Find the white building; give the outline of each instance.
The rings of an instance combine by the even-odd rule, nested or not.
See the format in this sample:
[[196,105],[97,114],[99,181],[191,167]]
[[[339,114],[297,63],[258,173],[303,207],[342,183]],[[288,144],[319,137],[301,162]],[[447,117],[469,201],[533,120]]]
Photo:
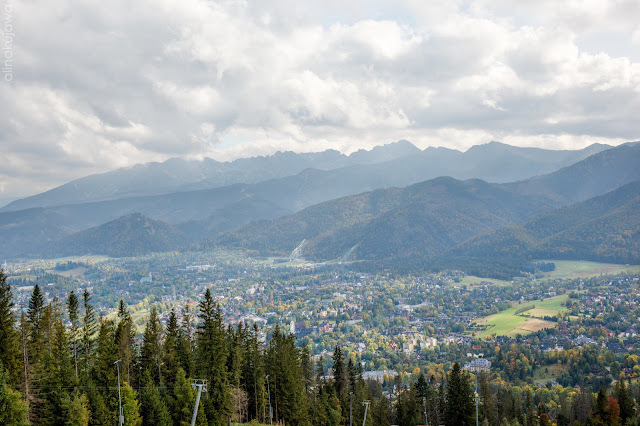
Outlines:
[[469,363],[464,366],[463,369],[469,371],[476,373],[479,372],[488,372],[491,367],[491,363],[488,359],[482,358],[476,358]]

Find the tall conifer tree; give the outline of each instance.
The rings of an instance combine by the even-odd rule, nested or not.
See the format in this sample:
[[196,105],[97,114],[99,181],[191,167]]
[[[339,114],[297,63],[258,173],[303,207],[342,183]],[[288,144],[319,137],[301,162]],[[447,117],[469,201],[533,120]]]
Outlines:
[[9,383],[15,384],[19,383],[21,374],[19,363],[20,352],[19,341],[19,335],[16,329],[16,319],[12,309],[14,305],[10,286],[2,269],[0,269],[0,370],[5,369],[8,374],[8,379]]
[[83,318],[82,331],[82,367],[84,375],[88,376],[91,366],[91,361],[94,345],[94,334],[96,330],[96,318],[93,306],[89,303],[91,299],[89,292],[85,289],[83,296],[84,314]]
[[121,362],[123,377],[130,383],[137,379],[134,373],[133,365],[137,355],[135,345],[135,327],[130,314],[123,300],[121,298],[118,309],[118,315],[119,321],[116,327],[115,338],[118,348],[118,355]]
[[475,419],[474,398],[468,375],[462,372],[458,363],[454,363],[452,371],[449,373],[446,390],[446,400],[444,422],[446,426],[470,426],[475,424]]
[[199,322],[197,330],[197,374],[209,381],[207,397],[208,417],[211,425],[226,425],[230,415],[230,395],[227,366],[226,339],[221,310],[214,301],[208,288],[199,306]]
[[71,291],[67,299],[67,308],[69,320],[71,326],[70,333],[70,337],[73,350],[73,354],[74,366],[76,378],[78,377],[78,345],[79,321],[79,315],[78,308],[79,302],[77,297],[73,291]]
[[158,388],[154,383],[148,371],[144,375],[143,381],[144,387],[142,388],[140,408],[140,412],[143,420],[143,426],[172,426],[172,419],[166,404]]
[[161,353],[162,327],[159,321],[156,307],[151,307],[150,317],[145,328],[141,350],[141,367],[143,375],[148,372],[154,383],[158,385],[162,382]]
[[165,337],[162,349],[162,360],[164,368],[163,375],[166,383],[174,384],[177,370],[180,366],[179,347],[181,337],[180,334],[180,330],[174,309],[171,309],[167,322]]

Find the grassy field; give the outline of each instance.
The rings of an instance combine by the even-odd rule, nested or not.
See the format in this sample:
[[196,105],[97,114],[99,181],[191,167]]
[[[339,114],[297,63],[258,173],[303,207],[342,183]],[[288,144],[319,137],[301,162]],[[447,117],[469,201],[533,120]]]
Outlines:
[[553,297],[540,301],[539,300],[527,302],[527,304],[532,304],[536,306],[534,308],[523,313],[523,315],[533,317],[542,318],[545,316],[554,316],[559,313],[564,311],[567,309],[561,304],[565,303],[568,298],[567,294]]
[[[529,301],[524,304],[513,303],[512,307],[496,314],[477,320],[475,324],[482,325],[486,325],[488,329],[477,332],[477,336],[482,338],[490,336],[494,334],[498,336],[514,336],[518,334],[526,335],[547,328],[554,328],[557,324],[551,321],[546,321],[542,319],[545,316],[554,316],[558,313],[563,312],[566,308],[561,304],[567,300],[568,295],[562,295],[543,300]],[[534,305],[535,307],[519,314],[516,313],[518,309],[530,305]]]
[[553,262],[556,266],[555,270],[544,275],[552,279],[561,278],[559,279],[584,278],[602,275],[625,273],[640,273],[640,265],[625,265],[601,263],[585,261],[544,260],[540,262]]
[[552,321],[543,320],[538,318],[528,318],[522,325],[508,333],[507,336],[514,336],[518,334],[525,334],[537,332],[544,329],[554,328],[557,324]]
[[552,380],[557,381],[557,378],[567,369],[566,366],[554,364],[554,365],[543,366],[536,369],[533,376],[533,379],[538,382],[545,383]]
[[482,282],[489,282],[497,286],[507,286],[511,285],[511,282],[497,279],[489,278],[483,278],[475,276],[466,276],[459,281],[461,282],[451,282],[450,285],[455,286],[465,286],[472,287],[478,285]]
[[525,323],[528,318],[515,314],[517,307],[512,307],[496,314],[486,317],[476,321],[476,324],[481,325],[486,325],[488,329],[478,332],[476,335],[482,338],[495,334],[498,336],[507,335],[517,329]]
[[494,334],[497,336],[516,336],[517,334],[526,335],[547,328],[555,328],[556,322],[547,321],[537,318],[514,314],[517,308],[514,307],[476,321],[477,325],[486,325],[488,329],[475,333],[478,337],[483,338],[488,337]]

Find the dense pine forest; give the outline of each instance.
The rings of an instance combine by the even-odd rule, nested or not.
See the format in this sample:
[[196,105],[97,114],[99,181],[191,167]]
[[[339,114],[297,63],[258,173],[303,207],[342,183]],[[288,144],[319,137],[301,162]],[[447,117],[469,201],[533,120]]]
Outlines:
[[363,380],[362,364],[355,354],[346,354],[338,345],[330,359],[313,358],[309,347],[296,345],[295,336],[276,328],[265,343],[261,341],[256,325],[225,326],[222,310],[207,289],[194,313],[187,311],[180,319],[172,310],[164,327],[154,307],[140,339],[127,307],[122,301],[115,316],[99,318],[92,306],[89,291],[79,295],[70,292],[64,303],[54,300],[46,305],[40,286],[35,285],[26,308],[17,315],[9,284],[0,272],[0,423],[14,425],[113,425],[118,423],[118,384],[121,394],[124,425],[189,425],[197,396],[191,382],[195,379],[207,380],[197,415],[197,425],[269,424],[271,412],[273,423],[291,425],[337,425],[362,424],[366,413],[366,425],[472,425],[476,423],[476,385],[478,423],[485,425],[637,425],[633,384],[620,380],[610,389],[601,388],[596,395],[588,388],[564,388],[561,397],[566,410],[549,410],[543,398],[529,388],[513,385],[497,376],[480,373],[475,377],[455,363],[442,378],[416,373],[408,385],[399,378],[386,380],[385,386],[374,380]]

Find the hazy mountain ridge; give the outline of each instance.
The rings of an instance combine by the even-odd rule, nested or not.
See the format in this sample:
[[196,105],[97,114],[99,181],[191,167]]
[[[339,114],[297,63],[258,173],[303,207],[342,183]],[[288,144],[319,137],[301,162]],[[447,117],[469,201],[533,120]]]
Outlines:
[[[16,257],[26,251],[34,252],[37,247],[75,232],[90,228],[132,213],[140,213],[156,220],[161,220],[180,228],[193,240],[233,229],[253,221],[282,217],[323,201],[382,188],[399,187],[425,180],[423,176],[430,176],[440,172],[443,164],[456,164],[455,168],[447,170],[454,173],[464,163],[459,159],[470,154],[443,148],[430,148],[421,152],[408,142],[404,141],[353,154],[360,157],[368,155],[372,161],[410,152],[415,153],[400,159],[366,165],[356,165],[327,171],[307,169],[296,175],[252,184],[237,184],[204,190],[179,192],[160,195],[121,198],[113,200],[47,207],[49,221],[42,219],[34,220],[29,213],[26,218],[19,218],[20,212],[0,212],[0,233],[0,237],[16,243],[0,249],[0,257]],[[549,153],[554,156],[586,155],[587,151],[605,148],[596,144],[582,151],[548,151],[531,148],[519,148],[493,142],[476,149],[486,152],[515,152],[519,155],[513,159],[531,155],[544,156]],[[17,222],[29,221],[30,216],[33,225],[23,227],[26,238],[22,238],[10,229]],[[486,164],[482,158],[476,159],[471,158],[470,163],[485,164],[485,172],[490,173],[495,167]],[[431,158],[442,158],[429,164],[422,158],[427,152]],[[298,154],[283,153],[279,156],[297,158]],[[237,161],[251,163],[255,158]],[[260,161],[271,161],[265,157]],[[336,152],[326,154],[333,156]]]
[[[0,249],[0,255],[5,258],[38,251],[51,242],[76,232],[134,213],[140,213],[153,219],[166,222],[182,232],[190,242],[254,222],[256,242],[261,239],[260,232],[272,223],[262,220],[279,218],[325,201],[360,193],[385,186],[398,177],[384,175],[386,165],[393,162],[354,166],[328,171],[308,169],[297,175],[253,184],[239,184],[218,188],[153,196],[124,198],[108,201],[58,206],[42,209],[38,217],[17,212],[0,212],[0,237],[15,243]],[[350,201],[345,201],[344,212],[325,211],[327,218],[308,227],[307,234],[300,232],[288,240],[292,247],[278,246],[277,253],[286,254],[304,238],[309,239],[308,249],[320,258],[331,258],[361,242],[355,255],[369,259],[378,258],[379,254],[373,247],[377,247],[377,233],[386,233],[388,240],[413,239],[418,235],[432,244],[413,245],[411,249],[398,248],[394,256],[415,256],[440,250],[448,250],[474,235],[510,224],[519,224],[538,213],[572,202],[565,193],[552,191],[559,172],[573,174],[573,185],[589,184],[591,175],[603,175],[609,167],[617,169],[612,179],[603,179],[597,188],[612,189],[625,183],[637,173],[634,161],[640,161],[638,146],[631,144],[608,151],[622,151],[621,155],[601,152],[588,158],[588,168],[579,163],[548,175],[514,183],[490,185],[494,190],[512,194],[522,200],[533,199],[539,204],[528,205],[526,215],[500,222],[503,212],[494,219],[485,207],[471,214],[464,213],[471,205],[457,204],[454,212],[450,207],[439,211],[433,205],[425,207],[416,201],[408,202],[385,217],[385,209],[368,211],[349,206]],[[497,143],[492,143],[475,150],[523,151],[535,155],[543,155],[536,150],[510,147]],[[343,228],[321,227],[322,223],[334,224],[338,222],[352,226],[348,232],[337,232]],[[290,224],[282,227],[282,238],[290,234]],[[442,149],[430,149],[455,156],[457,151]],[[419,232],[402,232],[414,223]],[[267,242],[256,249],[266,252]],[[429,224],[421,222],[429,215]],[[469,227],[474,229],[473,234],[466,231]],[[507,206],[517,211],[517,206]],[[415,155],[406,158],[416,159]]]
[[[614,200],[635,199],[635,183],[601,197],[575,206],[546,213],[554,219],[545,218],[544,212],[568,203],[571,199],[584,197],[585,193],[609,190],[625,184],[639,173],[640,147],[637,143],[614,149],[620,152],[595,155],[581,162],[555,173],[514,184],[501,185],[472,180],[463,182],[441,178],[406,188],[408,190],[437,182],[448,182],[438,197],[427,193],[420,194],[416,203],[404,198],[387,211],[367,216],[355,210],[361,217],[349,228],[336,225],[349,209],[349,200],[354,200],[357,205],[367,194],[341,199],[339,205],[334,201],[311,207],[289,217],[278,220],[253,224],[213,239],[210,243],[233,247],[243,247],[264,254],[285,254],[303,239],[307,239],[306,254],[313,259],[333,259],[357,244],[358,259],[421,258],[437,257],[438,253],[446,252],[468,239],[498,228],[503,243],[493,245],[499,250],[489,257],[480,253],[451,251],[450,256],[482,257],[486,260],[500,256],[520,260],[519,253],[529,251],[540,237],[541,229],[536,230],[536,222],[550,228],[561,216],[568,223],[559,227],[563,230],[600,217],[611,212],[611,206]],[[493,197],[492,203],[484,205],[471,197],[457,203],[456,185],[470,185],[474,191],[501,191],[516,198],[502,205],[496,203],[501,197]],[[598,185],[591,186],[595,176],[603,176],[611,167],[616,170],[611,179],[598,179]],[[532,194],[518,189],[526,188],[530,181],[535,181],[534,187],[546,189]],[[543,214],[524,228],[504,226],[522,223],[538,214]],[[559,187],[558,193],[553,191],[559,177],[568,179],[569,184]],[[331,218],[325,227],[317,225],[323,214]],[[638,218],[638,214],[628,209],[625,214]],[[485,253],[483,244],[479,252]],[[605,245],[608,237],[602,236]]]
[[561,202],[568,203],[583,201],[605,193],[627,183],[640,180],[640,167],[638,167],[640,156],[640,141],[621,145],[615,148],[597,153],[579,162],[546,175],[517,182],[504,184],[509,189],[523,194],[540,195],[554,197]]
[[228,162],[221,162],[206,157],[202,161],[173,158],[161,163],[156,162],[141,164],[80,178],[40,194],[14,201],[3,207],[0,211],[12,211],[35,207],[41,207],[111,200],[118,198],[144,196],[208,189],[242,183],[255,183],[297,174],[308,168],[327,170],[358,164],[373,164],[409,155],[421,151],[409,142],[404,140],[376,147],[369,150],[361,150],[349,155],[345,155],[335,150],[330,150],[314,153],[277,152],[273,155],[242,158]]
[[594,144],[582,150],[562,151],[515,147],[496,142],[475,146],[465,152],[444,148],[428,148],[422,151],[406,140],[375,147],[369,151],[359,150],[348,156],[334,150],[312,153],[277,152],[273,155],[239,159],[231,162],[219,162],[209,158],[199,161],[174,158],[161,163],[147,163],[81,178],[40,194],[14,201],[1,208],[0,212],[21,210],[26,208],[64,205],[209,189],[242,183],[249,184],[296,175],[306,169],[337,170],[347,178],[355,173],[360,175],[360,180],[369,179],[372,184],[361,191],[394,186],[404,186],[441,176],[450,176],[460,179],[478,178],[494,182],[509,182],[547,173],[581,160],[596,152],[611,148],[606,145]]

